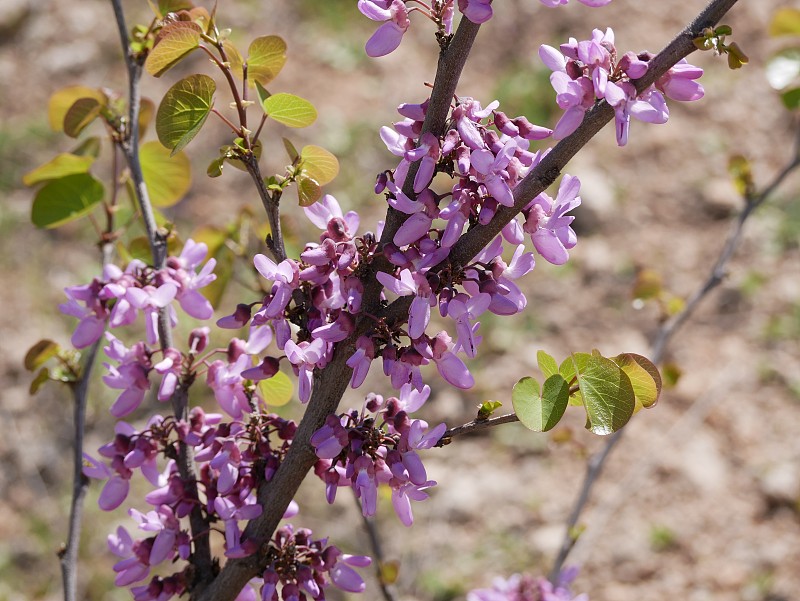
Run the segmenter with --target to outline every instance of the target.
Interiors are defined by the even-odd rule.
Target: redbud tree
[[[62,557],[66,599],[75,599],[80,507],[89,479],[100,488],[100,509],[118,512],[125,502],[131,521],[108,536],[117,586],[128,588],[135,600],[324,599],[331,588],[362,593],[369,550],[351,556],[323,533],[306,529],[293,497],[306,476],[322,479],[329,504],[346,492],[355,496],[365,517],[375,515],[384,488],[400,523],[412,527],[415,508],[436,484],[423,459],[465,432],[516,421],[539,433],[553,429],[570,405],[584,408],[587,429],[600,436],[618,432],[638,410],[656,405],[662,380],[653,360],[632,352],[609,357],[580,348],[559,361],[542,350],[536,358],[544,381],[523,375],[510,392],[514,412],[495,417],[500,403],[484,402],[470,424],[430,424],[415,415],[431,396],[431,379],[462,390],[475,385],[469,366],[482,347],[481,315],[512,316],[531,309],[518,281],[533,275],[537,261],[563,266],[578,242],[571,213],[581,204],[581,175],[567,171],[568,161],[609,122],[620,147],[669,119],[670,104],[703,98],[702,70],[686,60],[697,49],[724,55],[732,69],[748,61],[720,21],[737,0],[713,0],[661,52],[632,51],[616,40],[612,27],[588,27],[557,47],[541,44],[537,59],[547,68],[559,117],[552,123],[536,123],[523,115],[507,115],[496,100],[475,98],[457,85],[474,40],[495,12],[514,9],[493,0],[357,0],[349,12],[376,23],[364,51],[374,59],[402,50],[408,28],[425,29],[439,44],[438,65],[428,98],[406,98],[375,132],[386,146],[386,165],[370,191],[387,204],[384,219],[368,224],[334,197],[339,161],[318,144],[298,148],[285,137],[286,167],[274,175],[262,172],[264,140],[313,123],[325,110],[279,86],[288,48],[281,36],[268,32],[239,47],[231,41],[222,7],[196,6],[188,0],[151,1],[152,19],[129,28],[120,1],[111,1],[130,83],[127,92],[72,86],[54,94],[48,111],[52,125],[79,144],[26,175],[26,184],[37,187],[32,209],[33,224],[49,229],[88,216],[95,224],[104,268],[90,281],[67,287],[61,312],[75,319],[70,351],[44,340],[28,353],[28,367],[38,368],[56,358],[58,366],[39,370],[36,386],[51,378],[69,382],[76,401],[76,473],[70,536]],[[238,263],[220,259],[241,233],[219,228],[204,240],[187,237],[158,210],[176,203],[187,191],[189,164],[184,152],[210,118],[224,122],[231,138],[208,163],[208,177],[248,175],[264,211],[255,219],[267,225],[261,250]],[[570,599],[571,570],[558,570],[550,580],[519,574],[468,594],[469,600]],[[115,392],[109,411],[119,422],[100,449],[82,449],[83,409],[89,394],[89,374],[101,352],[102,383]],[[320,233],[292,254],[280,227],[286,212],[309,221]],[[175,79],[158,103],[141,96],[148,77],[171,78],[178,63],[199,72]],[[102,132],[110,143],[115,178],[105,184],[91,171],[101,147],[92,132]],[[299,423],[277,415],[271,407],[290,398],[305,407]],[[222,293],[232,277],[247,279],[253,294],[239,299]],[[369,371],[384,374],[382,390],[363,390]],[[594,9],[599,23],[608,0],[575,0]],[[178,337],[172,329],[190,319],[200,325]],[[146,236],[133,238],[131,223],[141,224]],[[549,8],[568,4],[568,0],[539,0]],[[145,409],[150,417],[140,422],[127,419]],[[154,130],[158,139],[139,143],[147,130]]]

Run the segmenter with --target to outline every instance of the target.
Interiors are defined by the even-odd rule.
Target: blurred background
[[[670,383],[656,408],[636,415],[606,468],[581,523],[585,529],[569,562],[582,566],[574,588],[596,600],[790,601],[800,592],[800,284],[800,177],[795,173],[748,223],[745,236],[725,280],[671,345],[664,368]],[[579,242],[568,265],[556,269],[542,261],[524,281],[529,309],[514,318],[483,318],[481,356],[469,364],[478,384],[467,393],[451,389],[431,374],[432,397],[422,413],[428,421],[453,426],[471,420],[480,401],[498,400],[510,411],[510,388],[522,376],[535,374],[535,352],[542,348],[560,360],[572,351],[645,353],[662,320],[705,280],[742,203],[727,170],[730,155],[741,154],[750,159],[757,187],[762,188],[791,159],[798,122],[767,83],[764,67],[771,56],[797,39],[768,37],[769,22],[783,0],[741,0],[726,20],[751,63],[736,72],[707,52],[689,58],[705,69],[706,98],[696,103],[671,103],[670,123],[658,126],[633,122],[629,146],[617,149],[612,128],[602,131],[565,170],[581,178],[583,204],[575,214]],[[75,321],[58,313],[64,286],[87,282],[100,271],[92,231],[85,220],[52,231],[37,230],[29,223],[32,192],[21,185],[22,175],[73,144],[48,128],[46,110],[49,95],[67,85],[105,86],[123,92],[127,84],[110,3],[102,0],[62,1],[0,0],[0,332],[0,601],[61,598],[57,552],[65,536],[70,490],[71,398],[65,388],[51,384],[30,397],[31,374],[21,364],[27,348],[43,337],[67,345]],[[404,529],[384,498],[376,520],[387,560],[398,561],[397,598],[448,601],[514,572],[545,575],[550,569],[589,456],[605,442],[584,430],[582,410],[572,407],[557,430],[542,436],[515,424],[458,440],[426,458],[429,476],[439,482],[430,500],[416,505],[414,528]],[[262,163],[264,174],[281,172],[286,162],[279,136],[321,145],[338,155],[343,171],[327,188],[346,210],[359,209],[365,231],[384,213],[386,203],[372,192],[375,174],[395,164],[378,137],[378,128],[398,119],[397,104],[423,101],[435,71],[437,47],[430,28],[416,18],[400,49],[385,59],[367,59],[362,47],[376,26],[357,12],[355,0],[219,0],[218,20],[241,48],[257,35],[278,34],[288,42],[288,64],[269,90],[294,92],[314,102],[321,116],[314,126],[297,132],[270,126]],[[497,0],[495,18],[482,28],[457,93],[488,103],[497,98],[506,114],[553,126],[558,116],[547,74],[536,54],[539,45],[589,37],[592,28],[613,26],[619,50],[658,50],[705,6],[705,0],[617,1],[600,10],[574,2],[556,11],[533,0]],[[246,174],[228,168],[220,179],[208,179],[204,169],[228,140],[225,128],[213,119],[187,150],[194,168],[192,191],[167,212],[185,240],[201,223],[227,224],[246,206],[261,221],[260,204]],[[97,482],[89,491],[80,567],[83,597],[95,601],[129,599],[128,592],[115,590],[105,538],[126,516],[99,512]],[[343,490],[334,506],[324,504],[322,483],[310,477],[301,488],[299,521],[351,553],[371,553],[355,504]],[[96,386],[89,405],[87,451],[109,440],[114,423],[106,411],[113,397]],[[213,73],[198,53],[159,80],[144,77],[143,94],[157,101],[174,81],[191,72]],[[318,236],[288,201],[284,227],[291,245]],[[390,392],[374,370],[369,385],[346,397],[341,408],[360,406],[365,391]],[[219,315],[256,296],[234,285],[223,300]],[[129,25],[150,20],[146,1],[125,1]],[[363,599],[380,598],[373,579]],[[278,411],[298,417],[295,401]]]

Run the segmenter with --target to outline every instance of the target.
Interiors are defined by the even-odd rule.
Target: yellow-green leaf
[[[321,147],[313,145],[307,145],[300,151],[301,167],[304,174],[316,180],[319,185],[323,186],[331,182],[339,174],[339,164],[337,159],[332,153]]]
[[[172,86],[166,94],[159,107],[156,117],[156,129],[159,140],[163,145],[171,150],[173,154],[183,149],[199,131],[210,113],[213,102],[213,96],[216,89],[216,85],[213,79],[205,75],[195,74],[181,80]]]
[[[161,16],[163,16],[171,12],[177,12],[181,10],[191,10],[194,6],[192,2],[188,0],[158,0],[158,9]]]
[[[311,205],[321,198],[322,194],[321,185],[312,178],[301,175],[296,180],[300,207],[306,207]]]
[[[783,8],[776,11],[770,24],[769,33],[772,36],[800,36],[800,9],[796,8]]]
[[[586,428],[599,435],[607,435],[620,430],[630,419],[635,409],[635,397],[633,387],[627,375],[611,360],[596,354],[576,353],[571,356],[587,415]]]
[[[94,98],[80,98],[74,102],[72,106],[67,111],[64,117],[63,128],[64,133],[69,136],[75,138],[93,121],[99,116],[104,106]]]
[[[37,227],[48,228],[54,228],[88,214],[103,199],[104,191],[102,183],[87,173],[80,173],[49,181],[37,193],[33,203],[31,217],[32,221]]]
[[[39,368],[52,357],[56,356],[60,349],[60,346],[52,340],[44,339],[34,344],[28,351],[24,359],[24,366],[29,371],[34,371]]]
[[[98,136],[93,136],[85,139],[72,150],[71,154],[79,156],[89,156],[96,159],[100,155],[101,141]]]
[[[529,377],[523,378],[514,386],[512,394],[512,402],[516,415],[525,427],[536,432],[542,432],[550,430],[559,422],[567,407],[569,396],[569,387],[566,381],[558,374],[554,374],[546,379],[540,395],[538,382],[534,379]]]
[[[184,153],[180,152],[173,154],[156,141],[144,143],[140,148],[140,158],[144,179],[147,185],[152,205],[159,207],[167,207],[177,203],[188,192],[191,182],[191,168],[189,160]]]
[[[32,186],[43,181],[47,181],[61,178],[70,175],[83,173],[87,173],[94,160],[94,156],[78,156],[74,154],[67,153],[63,153],[58,155],[50,161],[27,173],[22,180],[26,186]]]
[[[661,377],[655,365],[645,357],[634,353],[626,353],[611,358],[626,374],[629,378],[634,391],[636,405],[635,411],[644,408],[650,408],[656,404],[660,395],[662,387]]]
[[[43,384],[50,380],[50,374],[48,368],[42,368],[37,374],[35,378],[32,381],[29,388],[29,395],[35,395],[39,390]]]
[[[183,21],[176,21],[163,28],[154,47],[149,53],[144,65],[147,72],[158,78],[199,46],[202,29],[193,22]]]
[[[294,388],[291,380],[283,371],[278,371],[273,377],[268,379],[259,381],[258,386],[260,394],[268,406],[277,407],[287,404],[293,398]]]
[[[105,106],[108,101],[106,96],[100,90],[91,88],[84,86],[71,86],[62,89],[54,93],[49,100],[48,109],[48,120],[52,129],[57,132],[63,131],[64,119],[68,111],[76,101],[82,98],[94,98],[99,103]]]
[[[230,40],[226,39],[222,43],[226,58],[233,73],[240,81],[243,76],[243,63],[244,61],[238,49]]]
[[[250,45],[248,50],[247,69],[248,81],[260,83],[265,86],[278,75],[286,61],[286,45],[283,39],[278,36],[271,35],[256,38]]]
[[[270,96],[262,103],[265,113],[271,118],[280,123],[293,128],[300,128],[309,126],[316,120],[317,116],[316,110],[310,102],[302,98],[292,94],[286,93],[279,93]]]
[[[537,362],[540,370],[546,379],[551,376],[559,373],[558,365],[554,358],[544,351],[541,350],[537,352]]]

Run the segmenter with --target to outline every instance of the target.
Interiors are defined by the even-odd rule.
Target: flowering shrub
[[[628,143],[630,118],[663,124],[669,116],[666,99],[686,101],[702,98],[701,70],[685,62],[693,41],[676,37],[675,49],[658,55],[616,51],[613,29],[594,30],[590,39],[539,48],[563,115],[552,128],[501,112],[499,102],[454,95],[461,67],[449,61],[467,53],[480,27],[499,7],[490,0],[358,0],[358,11],[381,25],[366,43],[366,53],[376,58],[397,50],[416,13],[431,22],[443,56],[431,98],[397,107],[402,119],[380,129],[379,136],[398,163],[377,175],[374,193],[386,195],[387,219],[368,226],[321,189],[339,172],[336,158],[321,147],[285,145],[291,163],[283,173],[265,177],[260,172],[261,135],[269,118],[289,127],[305,127],[316,119],[316,109],[297,95],[267,91],[286,61],[286,45],[277,35],[255,38],[244,56],[218,27],[216,13],[186,2],[159,2],[152,24],[136,26],[129,38],[119,2],[114,2],[133,90],[126,110],[103,90],[65,89],[51,109],[67,136],[78,137],[95,119],[105,122],[116,151],[124,155],[152,254],[151,264],[131,255],[123,269],[107,261],[101,275],[88,284],[68,287],[61,311],[79,320],[71,340],[76,349],[96,348],[106,340],[105,386],[121,391],[109,411],[120,419],[141,407],[152,388],[158,401],[171,402],[172,416],[152,415],[142,429],[119,420],[113,440],[84,458],[84,475],[105,481],[99,505],[108,512],[122,506],[138,469],[151,489],[130,514],[141,532],[138,538],[122,527],[109,537],[109,548],[118,558],[115,584],[129,587],[135,600],[164,600],[187,593],[193,599],[324,599],[327,585],[358,593],[366,586],[356,569],[369,566],[369,557],[348,555],[306,529],[278,522],[298,515],[291,498],[310,468],[323,480],[330,504],[340,487],[352,488],[365,516],[376,514],[379,486],[389,487],[396,515],[407,527],[413,523],[411,502],[424,500],[433,485],[422,459],[455,435],[444,423],[432,427],[413,415],[428,399],[433,366],[444,381],[462,390],[475,384],[467,363],[477,355],[482,341],[481,315],[509,316],[524,311],[529,303],[516,281],[535,270],[536,256],[562,266],[577,243],[571,212],[581,204],[579,177],[565,173],[551,196],[547,192],[580,142],[613,117],[619,145]],[[213,112],[233,130],[235,136],[208,168],[209,176],[220,176],[226,164],[245,170],[252,178],[271,224],[265,250],[251,258],[264,295],[239,301],[232,312],[216,320],[218,329],[247,330],[246,339],[232,337],[224,349],[210,348],[211,325],[194,329],[182,349],[172,338],[181,311],[198,320],[211,320],[215,309],[200,291],[215,281],[216,261],[206,243],[188,239],[176,257],[168,234],[157,228],[148,188],[165,204],[175,201],[156,174],[168,163],[179,180],[188,168],[181,153]],[[648,359],[631,353],[609,358],[577,351],[560,364],[544,352],[538,356],[545,383],[524,377],[513,389],[514,417],[536,432],[553,428],[571,402],[585,407],[588,429],[603,435],[621,429],[638,409],[655,405],[662,385],[658,371]],[[115,194],[108,201],[81,154],[67,153],[28,175],[29,184],[46,183],[34,200],[33,221],[53,228],[103,205],[111,217],[103,243],[112,241]],[[205,53],[226,80],[235,118],[214,109],[217,82],[207,75],[192,74],[172,85],[155,112],[155,128],[162,147],[139,147],[139,129],[147,125],[136,87],[142,68],[158,78],[197,49]],[[471,601],[572,598],[565,584],[517,576],[469,595]],[[305,244],[297,257],[288,257],[282,236],[279,204],[293,186],[307,219],[321,231],[318,239]],[[283,376],[281,364],[297,377],[297,399],[308,407],[300,425],[271,414],[261,386]],[[362,409],[336,413],[345,387],[360,388],[376,360],[392,393],[367,393]],[[715,38],[714,24],[734,2],[711,2],[691,37]],[[205,381],[219,405],[209,413],[189,402],[190,392]],[[127,344],[107,330],[134,324],[143,313],[145,337]],[[73,206],[54,205],[52,190],[60,186],[80,189]],[[209,540],[219,529],[225,564],[213,557]],[[257,129],[248,125],[248,108],[255,103],[262,111]],[[497,406],[484,404],[477,420],[487,420]],[[567,0],[540,0],[549,7],[567,4]],[[598,8],[611,0],[579,0]]]

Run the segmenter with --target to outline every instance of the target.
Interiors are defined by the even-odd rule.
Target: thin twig
[[[745,199],[746,204],[733,225],[724,245],[707,278],[697,289],[687,302],[683,310],[662,325],[655,338],[651,353],[652,361],[657,364],[661,362],[669,342],[694,313],[703,299],[724,280],[727,266],[741,241],[744,224],[757,208],[761,206],[791,172],[800,167],[800,129],[793,158],[773,179],[762,192]],[[556,582],[565,562],[577,540],[574,535],[574,529],[589,499],[590,493],[614,447],[619,443],[625,430],[620,430],[609,438],[604,447],[596,454],[590,458],[582,485],[567,523],[566,530],[559,553],[555,561],[549,578],[552,583]]]
[[[86,354],[80,379],[72,388],[74,406],[73,410],[74,430],[73,453],[73,483],[67,539],[64,547],[59,554],[62,574],[64,601],[78,601],[77,591],[78,577],[78,556],[85,494],[88,488],[88,479],[83,473],[83,449],[85,429],[85,418],[89,383],[96,355],[101,343],[100,339],[91,346]]]
[[[370,542],[376,575],[383,597],[385,601],[395,601],[394,595],[390,587],[384,580],[384,558],[376,526],[373,520],[363,514],[360,503],[357,497],[352,495],[361,517]]]
[[[167,238],[157,227],[147,187],[144,179],[139,156],[139,114],[141,103],[140,81],[142,73],[144,57],[134,57],[131,51],[124,14],[120,0],[111,0],[113,7],[128,73],[129,85],[129,115],[126,134],[120,138],[119,145],[126,159],[151,250],[154,268],[158,270],[165,268],[167,253]],[[195,581],[192,586],[212,580],[214,574],[214,566],[211,553],[209,535],[209,525],[203,515],[200,502],[193,505],[189,518],[194,546],[191,561],[194,567]],[[179,441],[177,464],[179,473],[186,487],[186,495],[199,501],[192,449],[182,441]],[[171,400],[173,412],[177,420],[186,420],[188,416],[188,395],[185,386],[179,386]],[[172,333],[166,309],[160,309],[158,322],[159,338],[162,351],[173,346]]]

